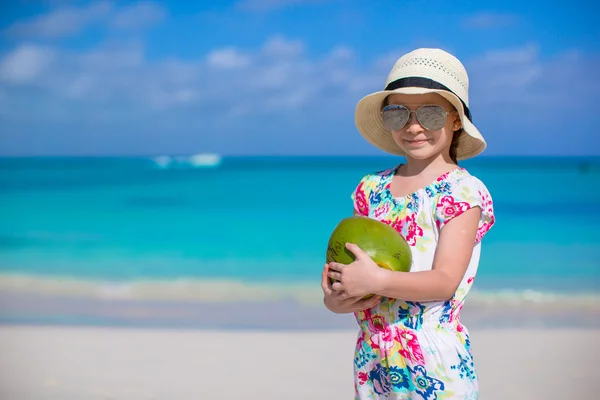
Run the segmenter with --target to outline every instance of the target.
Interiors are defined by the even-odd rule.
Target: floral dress
[[[360,327],[354,358],[355,399],[424,399],[428,400],[455,399],[476,399],[478,395],[478,382],[471,351],[468,331],[458,318],[476,274],[480,257],[482,239],[494,223],[493,204],[490,194],[482,182],[463,168],[458,168],[441,176],[428,186],[403,197],[394,197],[390,191],[391,182],[397,167],[364,176],[351,196],[358,213],[391,225],[402,235],[411,247],[413,259],[411,271],[431,270],[440,231],[448,221],[473,207],[480,207],[482,211],[470,264],[456,292],[448,301],[414,302],[383,297],[378,306],[354,314]]]

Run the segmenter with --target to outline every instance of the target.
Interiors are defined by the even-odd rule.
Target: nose
[[[417,135],[421,133],[425,130],[422,126],[418,121],[416,117],[416,112],[412,111],[411,111],[409,115],[409,120],[407,123],[407,131],[408,133],[413,135]]]

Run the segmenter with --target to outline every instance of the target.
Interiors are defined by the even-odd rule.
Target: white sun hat
[[[393,154],[404,156],[405,154],[393,139],[391,132],[383,123],[381,113],[386,97],[394,93],[409,94],[418,94],[437,93],[449,101],[458,111],[462,124],[462,132],[456,150],[457,159],[468,159],[480,154],[487,146],[483,137],[477,128],[473,125],[471,113],[469,106],[469,82],[466,70],[462,63],[454,56],[440,49],[421,48],[412,51],[404,55],[397,60],[387,77],[384,90],[367,95],[358,102],[355,112],[355,124],[362,136],[369,142],[383,151]]]

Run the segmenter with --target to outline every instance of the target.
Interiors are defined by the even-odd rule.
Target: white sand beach
[[[352,355],[356,332],[352,330],[336,331],[230,331],[62,327],[2,326],[0,332],[0,397],[4,400],[166,399],[188,400],[211,399],[215,400],[252,399],[353,399],[352,374]],[[483,400],[506,399],[516,400],[561,399],[585,400],[598,398],[600,391],[600,374],[596,367],[600,355],[598,341],[600,330],[588,329],[471,329],[471,333]]]

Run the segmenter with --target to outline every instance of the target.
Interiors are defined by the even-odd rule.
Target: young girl
[[[494,223],[492,199],[486,187],[480,180],[458,165],[457,160],[474,157],[485,149],[487,143],[473,124],[468,99],[468,77],[465,69],[457,58],[439,49],[417,49],[399,58],[388,75],[385,89],[364,97],[357,105],[355,116],[357,128],[367,141],[388,153],[405,156],[406,162],[385,170],[364,176],[353,193],[354,213],[378,220],[395,227],[411,247],[413,262],[410,273],[397,272],[379,268],[362,249],[351,243],[346,246],[357,258],[352,264],[329,263],[323,270],[322,282],[325,306],[334,313],[354,313],[360,328],[354,359],[356,399],[477,399],[478,385],[467,329],[460,322],[459,315],[478,268],[482,239]],[[362,300],[368,293],[376,296]]]

